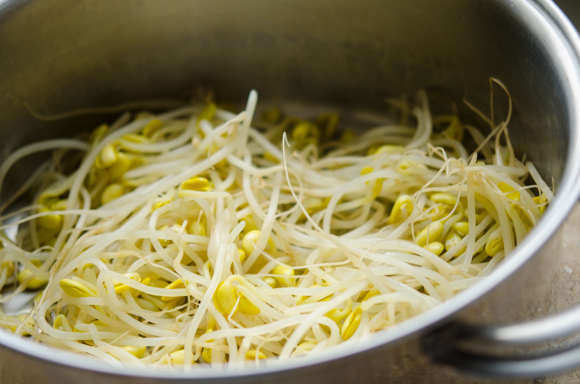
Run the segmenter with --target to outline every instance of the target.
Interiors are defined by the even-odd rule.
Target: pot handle
[[[495,354],[474,351],[485,349],[494,349],[501,350],[510,347],[517,347],[521,348],[538,343],[553,342],[559,338],[572,336],[580,331],[580,307],[576,307],[569,310],[549,317],[520,324],[501,326],[476,326],[459,323],[449,324],[432,332],[423,339],[423,346],[426,352],[434,362],[441,363],[467,374],[500,378],[517,378],[544,376],[562,373],[580,367],[580,339],[573,340],[572,344],[554,349],[549,352],[537,354],[520,356],[503,356]]]

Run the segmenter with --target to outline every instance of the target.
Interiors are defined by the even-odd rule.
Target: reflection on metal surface
[[[580,1],[576,0],[555,0],[555,2],[572,22],[576,27],[576,28],[580,28]]]

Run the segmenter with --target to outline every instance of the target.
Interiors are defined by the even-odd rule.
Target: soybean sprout
[[[110,362],[190,368],[195,363],[225,364],[258,363],[264,359],[306,356],[337,345],[354,345],[372,334],[429,310],[478,282],[511,253],[540,218],[553,193],[530,161],[524,164],[516,158],[507,131],[511,113],[499,125],[484,116],[492,131],[487,137],[475,127],[462,123],[457,115],[431,116],[426,93],[419,91],[414,108],[398,103],[405,121],[358,132],[340,129],[338,113],[327,113],[312,119],[285,116],[277,107],[254,117],[258,95],[252,90],[244,111],[235,114],[210,102],[156,115],[150,113],[124,114],[114,124],[98,126],[88,140],[66,139],[30,144],[11,155],[0,168],[0,185],[13,164],[28,154],[55,149],[52,159],[16,194],[34,193],[33,205],[2,217],[0,287],[11,287],[0,299],[4,303],[26,290],[39,290],[32,310],[15,316],[0,315],[0,326],[43,343]],[[463,143],[468,133],[476,150],[470,153]]]

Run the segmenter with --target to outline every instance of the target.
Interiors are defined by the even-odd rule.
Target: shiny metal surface
[[[523,323],[513,324],[501,326],[475,327],[466,326],[458,333],[463,343],[474,343],[493,347],[520,346],[551,341],[580,332],[580,306],[572,309],[546,318],[542,318]]]
[[[465,120],[479,123],[476,116],[461,104],[462,97],[483,108],[489,103],[488,77],[495,76],[507,85],[516,104],[510,135],[519,155],[531,157],[548,181],[553,175],[559,195],[535,231],[499,269],[481,283],[439,307],[392,330],[377,334],[349,351],[334,349],[311,359],[281,363],[271,362],[261,370],[196,370],[190,373],[164,373],[105,366],[90,359],[59,352],[0,333],[0,376],[5,383],[33,382],[124,383],[198,382],[279,383],[369,382],[461,382],[460,378],[439,363],[432,363],[425,354],[422,337],[432,330],[454,321],[476,325],[505,324],[543,316],[554,311],[550,306],[550,282],[558,274],[558,228],[578,197],[580,166],[580,138],[578,134],[580,103],[580,41],[573,28],[550,0],[360,0],[279,1],[253,0],[170,0],[80,1],[72,0],[8,0],[0,3],[0,161],[20,146],[33,141],[70,135],[89,129],[109,117],[92,115],[56,121],[37,120],[26,110],[25,103],[38,112],[50,115],[90,106],[106,106],[131,100],[187,98],[211,89],[219,99],[242,103],[251,88],[257,89],[261,102],[272,104],[287,102],[331,106],[339,109],[348,117],[365,111],[385,113],[384,98],[427,89],[434,109],[446,112],[455,102]],[[21,162],[9,176],[13,189],[39,162],[38,156]],[[505,112],[505,99],[493,105],[497,115]]]
[[[568,371],[577,368],[580,357],[580,346],[574,346],[552,353],[532,358],[510,357],[499,357],[454,351],[453,350],[445,352],[445,356],[437,361],[444,364],[451,364],[455,369],[459,369],[467,374],[489,377],[511,378],[516,377],[543,377]]]

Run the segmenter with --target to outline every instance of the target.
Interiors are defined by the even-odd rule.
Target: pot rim
[[[188,372],[180,372],[160,370],[149,370],[134,366],[113,366],[82,355],[67,352],[26,340],[6,332],[0,332],[0,344],[9,348],[37,359],[77,369],[124,376],[171,379],[222,379],[245,378],[283,372],[300,368],[311,367],[328,362],[342,359],[360,353],[387,346],[418,336],[422,333],[449,320],[460,311],[492,290],[514,273],[540,249],[561,225],[578,199],[580,191],[580,38],[575,28],[558,7],[550,0],[511,0],[511,7],[524,18],[530,18],[542,24],[540,32],[545,45],[549,45],[552,55],[557,56],[562,74],[568,87],[564,89],[568,103],[569,119],[571,130],[567,161],[558,194],[540,222],[502,265],[475,286],[461,293],[442,304],[397,326],[375,333],[372,338],[363,339],[356,345],[343,348],[339,345],[304,359],[290,359],[282,362],[274,360],[265,362],[263,367],[236,367],[232,369],[196,368]]]

